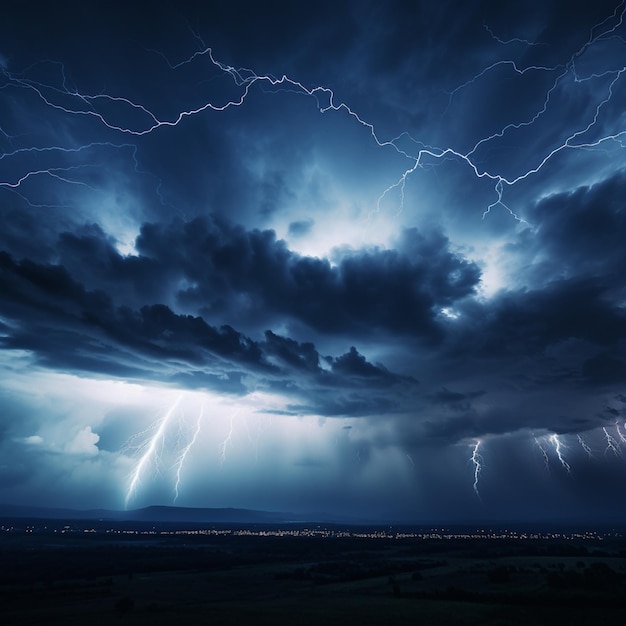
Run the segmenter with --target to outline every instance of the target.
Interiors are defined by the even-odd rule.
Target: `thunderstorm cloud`
[[[159,503],[304,512],[324,510],[363,519],[614,519],[624,515],[624,504],[614,495],[626,476],[626,255],[625,3],[603,0],[581,8],[559,0],[516,7],[505,3],[415,2],[266,3],[241,11],[238,3],[154,2],[149,12],[113,2],[8,3],[0,29],[0,502],[115,508]],[[475,486],[472,453],[478,449],[483,466]]]

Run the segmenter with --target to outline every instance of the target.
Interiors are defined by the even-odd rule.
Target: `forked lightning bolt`
[[[545,448],[540,441],[535,435],[534,438],[534,442],[540,451],[544,460],[545,467],[548,474],[550,473],[550,468],[549,457]]]
[[[229,430],[227,435],[219,446],[220,460],[220,466],[224,464],[226,460],[227,449],[232,440],[234,429],[234,420],[238,412],[230,415],[229,422]]]
[[[561,440],[557,434],[552,434],[550,437],[550,441],[554,447],[557,456],[561,464],[568,474],[572,473],[571,472],[571,468],[564,456],[563,451],[563,444]]]
[[[169,423],[182,398],[181,394],[160,420],[153,436],[149,438],[142,450],[142,454],[136,464],[131,476],[125,500],[126,509],[140,482],[142,475],[150,461],[157,455],[157,446],[163,444],[163,439]]]
[[[615,426],[616,432],[618,436],[619,440],[622,444],[626,444],[626,437],[622,432],[620,428],[619,422],[616,419]]]
[[[615,439],[608,431],[606,427],[602,427],[606,439],[607,445],[605,452],[605,457],[610,451],[616,456],[622,456],[622,452],[621,448],[619,444]]]
[[[589,446],[584,440],[580,434],[578,434],[577,437],[578,441],[583,449],[587,454],[589,458],[593,458],[593,452]]]
[[[187,457],[190,451],[195,444],[199,435],[204,414],[204,404],[201,404],[200,412],[197,419],[194,433],[190,441],[183,447],[175,465],[176,475],[176,480],[174,490],[175,493],[174,502],[178,499],[180,486],[181,486],[181,473]]]
[[[237,69],[218,60],[198,35],[193,35],[202,48],[180,62],[173,63],[166,59],[167,71],[173,74],[184,66],[203,62],[229,80],[236,94],[222,102],[204,101],[166,116],[158,115],[155,107],[118,94],[83,92],[73,85],[64,63],[48,60],[35,65],[53,68],[54,74],[47,83],[34,77],[33,65],[22,72],[11,72],[4,64],[0,64],[0,92],[11,97],[21,93],[31,96],[50,111],[93,121],[92,128],[105,132],[82,144],[45,145],[23,144],[32,134],[32,129],[10,128],[0,119],[2,144],[10,147],[0,153],[0,162],[5,173],[0,181],[0,189],[17,195],[32,208],[50,206],[32,198],[30,187],[44,176],[56,183],[96,190],[86,172],[102,163],[102,151],[130,152],[136,173],[148,174],[140,168],[142,137],[178,126],[184,119],[212,112],[218,114],[245,104],[254,87],[265,93],[293,92],[312,99],[320,113],[344,114],[366,131],[377,146],[400,155],[405,162],[376,200],[377,211],[391,194],[398,193],[398,210],[404,207],[407,179],[417,171],[450,159],[460,162],[478,179],[486,180],[493,184],[493,202],[486,207],[483,218],[497,207],[502,207],[517,219],[521,219],[506,203],[506,191],[538,173],[559,156],[567,152],[591,150],[611,146],[623,150],[626,139],[626,118],[620,112],[612,125],[602,117],[621,96],[626,70],[624,59],[613,55],[608,65],[599,65],[583,74],[583,58],[598,44],[611,38],[626,44],[623,31],[626,2],[620,2],[611,15],[591,28],[587,40],[569,58],[560,63],[523,65],[511,59],[502,59],[488,65],[448,93],[450,103],[472,85],[479,84],[497,70],[509,72],[511,80],[527,75],[546,75],[548,79],[533,108],[523,119],[514,120],[463,147],[444,144],[440,146],[428,145],[404,131],[386,138],[376,125],[339,98],[332,89],[322,86],[309,86],[285,75],[278,77],[244,68]],[[573,109],[589,110],[572,126],[555,133],[555,141],[531,162],[523,164],[513,173],[508,174],[495,165],[486,165],[483,151],[496,147],[496,142],[516,132],[531,129],[547,115],[559,95],[567,95]],[[131,474],[125,501],[127,507],[150,464],[156,462],[168,428],[180,402],[180,396],[150,431]],[[175,497],[179,495],[183,465],[199,435],[203,414],[201,410],[191,440],[181,449],[174,466],[176,474]],[[480,499],[478,484],[482,467],[481,440],[476,440],[472,447],[471,461],[474,469],[473,489]],[[620,443],[626,443],[626,438],[616,423],[617,440],[603,427],[607,445],[605,453],[622,454]],[[538,47],[543,44],[517,38],[500,39],[485,22],[485,28],[496,43],[502,46],[520,44]],[[571,469],[564,456],[562,441],[554,433],[549,439],[563,468],[570,474]],[[233,435],[233,419],[231,415],[229,432],[218,449],[222,465]],[[535,441],[549,472],[549,458],[545,448],[536,437]],[[591,450],[579,434],[578,441],[585,452],[591,456]],[[162,181],[156,191],[160,197]],[[33,161],[26,166],[26,156]]]
[[[478,487],[479,482],[479,478],[482,468],[482,457],[479,451],[481,444],[481,440],[477,440],[472,447],[471,461],[474,467],[474,477],[473,488],[476,495],[479,499],[481,498]]]
[[[498,131],[481,138],[466,150],[450,145],[430,146],[414,138],[406,131],[389,138],[383,137],[375,125],[337,97],[332,89],[322,86],[309,87],[297,80],[284,75],[278,78],[269,74],[261,75],[248,68],[237,69],[218,60],[196,32],[193,37],[204,47],[177,64],[166,60],[170,73],[184,66],[205,61],[231,80],[238,93],[223,103],[204,101],[196,106],[181,110],[167,118],[159,116],[145,104],[136,102],[125,96],[105,93],[84,93],[72,86],[64,64],[57,61],[43,61],[56,69],[57,82],[50,84],[31,78],[26,70],[23,74],[10,72],[6,67],[0,67],[0,89],[9,92],[21,91],[32,94],[45,106],[62,114],[93,119],[107,131],[137,140],[160,129],[176,127],[183,119],[211,111],[217,113],[244,105],[254,85],[264,92],[293,92],[313,98],[320,112],[343,112],[365,128],[378,147],[391,149],[409,161],[407,165],[394,183],[388,186],[379,197],[376,206],[378,210],[386,196],[395,189],[399,192],[399,210],[403,207],[407,178],[419,168],[430,166],[436,161],[454,159],[466,164],[477,178],[494,181],[495,200],[483,212],[483,218],[495,207],[501,206],[517,219],[521,219],[504,201],[505,188],[510,188],[542,170],[547,163],[565,151],[594,149],[610,142],[621,149],[626,138],[626,127],[614,127],[607,132],[600,118],[613,98],[619,82],[623,82],[626,66],[614,58],[612,66],[601,66],[584,76],[579,69],[580,61],[593,46],[612,37],[626,43],[619,31],[623,25],[626,4],[622,1],[608,17],[591,28],[587,41],[565,62],[554,65],[520,65],[511,59],[503,59],[489,65],[450,92],[451,99],[468,86],[488,77],[497,67],[511,71],[511,79],[529,73],[544,73],[555,77],[534,110],[525,119],[508,123]],[[596,93],[596,101],[590,113],[556,139],[555,143],[535,160],[511,176],[486,165],[479,152],[511,132],[530,128],[546,113],[560,88],[570,99],[578,97],[586,103],[591,93]],[[35,167],[19,173],[11,180],[0,180],[0,187],[18,193],[28,203],[28,194],[17,191],[31,178],[46,175],[67,183],[80,184],[70,173],[80,166],[61,167],[52,165]],[[1,158],[30,152],[34,157],[47,150],[70,153],[98,143],[94,142],[85,146],[32,146],[6,152]],[[495,42],[504,46],[514,42],[537,45],[521,39],[501,40],[485,25]],[[2,133],[11,140],[22,132],[11,133],[5,128]],[[124,115],[132,117],[134,124],[118,121]],[[593,90],[583,83],[596,83]]]

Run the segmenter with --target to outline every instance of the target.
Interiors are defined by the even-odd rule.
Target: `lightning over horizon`
[[[622,451],[620,446],[618,442],[608,431],[606,427],[602,427],[606,440],[606,447],[604,455],[606,456],[610,451],[617,457],[622,457]]]
[[[482,470],[482,457],[479,451],[481,445],[481,441],[477,440],[472,447],[471,461],[474,467],[473,475],[474,479],[473,484],[473,489],[477,497],[481,499],[480,493],[478,488],[479,478],[480,474]]]
[[[125,508],[128,508],[129,502],[135,493],[140,483],[140,479],[150,461],[154,462],[158,469],[158,458],[158,447],[163,445],[163,438],[170,421],[182,398],[182,393],[157,422],[154,434],[145,441],[139,448],[139,457],[131,474],[125,500]]]
[[[174,488],[174,503],[178,499],[180,487],[181,487],[181,475],[187,456],[196,443],[200,432],[204,415],[204,403],[201,403],[200,410],[197,419],[194,431],[192,436],[182,449],[176,462],[175,466],[176,476],[176,480]]]
[[[535,444],[541,453],[544,462],[545,468],[547,473],[550,474],[550,468],[549,457],[547,452],[545,448],[537,437],[533,435],[533,439]]]
[[[327,2],[297,6],[282,2],[240,10],[231,3],[160,2],[97,13],[66,0],[56,3],[8,3],[0,27],[0,435],[0,502],[46,501],[54,506],[130,507],[153,503],[300,512],[323,511],[356,519],[421,520],[619,518],[626,507],[613,496],[625,478],[626,366],[624,283],[626,220],[626,0],[602,0],[582,7],[560,0],[520,7],[499,4]]]
[[[568,474],[571,474],[571,468],[564,456],[564,450],[563,452],[564,445],[562,442],[560,437],[556,434],[552,434],[549,439],[553,446],[558,459],[561,464]]]
[[[595,458],[593,452],[589,446],[585,441],[580,434],[577,434],[577,439],[583,449],[586,453],[589,459]]]

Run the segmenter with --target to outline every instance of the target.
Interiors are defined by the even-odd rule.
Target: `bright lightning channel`
[[[583,449],[587,454],[590,459],[594,457],[593,452],[589,446],[585,441],[579,433],[577,436],[578,441]]]
[[[178,499],[181,482],[181,473],[187,457],[190,451],[195,444],[199,435],[204,414],[204,403],[201,404],[199,415],[197,419],[194,433],[190,441],[183,447],[175,465],[176,475],[176,480],[174,490],[175,495],[174,502]]]
[[[615,439],[608,431],[606,427],[602,427],[607,442],[607,446],[605,450],[605,457],[610,451],[616,456],[622,456],[622,452],[621,448],[619,444]]]
[[[557,434],[552,434],[549,439],[554,447],[557,456],[561,464],[568,474],[571,474],[571,468],[564,456],[563,451],[564,445],[561,440]]]
[[[550,468],[549,457],[547,452],[545,448],[540,441],[536,436],[533,436],[534,442],[540,451],[544,460],[544,463],[547,473],[550,474]]]
[[[234,420],[238,412],[230,415],[229,422],[229,430],[224,440],[220,443],[219,448],[220,466],[223,466],[226,460],[227,449],[231,442],[234,430]]]
[[[378,146],[392,149],[411,163],[394,183],[388,186],[378,198],[376,210],[380,210],[381,203],[388,193],[397,190],[400,194],[400,211],[403,207],[406,181],[418,168],[423,168],[427,159],[444,160],[451,158],[464,162],[473,172],[476,177],[493,181],[496,198],[483,212],[483,219],[497,206],[501,206],[516,219],[522,221],[505,203],[503,197],[505,186],[509,188],[540,171],[551,160],[563,151],[593,149],[611,141],[623,147],[622,141],[626,136],[626,129],[586,139],[582,138],[597,126],[601,112],[613,98],[615,86],[626,71],[626,66],[580,76],[575,64],[587,50],[597,42],[613,36],[622,25],[626,11],[626,2],[620,2],[611,15],[591,28],[588,40],[565,63],[553,66],[534,65],[520,68],[515,61],[505,59],[489,65],[450,93],[450,98],[460,91],[500,66],[509,67],[517,76],[532,72],[558,73],[537,111],[524,121],[507,124],[500,130],[477,141],[470,149],[465,151],[449,146],[438,147],[428,146],[404,132],[390,139],[381,138],[373,123],[364,119],[346,103],[337,101],[333,90],[324,86],[308,87],[301,82],[283,75],[279,78],[269,75],[260,75],[247,68],[237,69],[216,59],[211,48],[206,46],[198,34],[193,35],[204,47],[185,60],[174,64],[165,59],[172,72],[200,58],[207,58],[212,65],[231,78],[240,91],[238,95],[221,104],[206,101],[196,107],[180,111],[169,119],[161,119],[145,105],[135,102],[126,97],[104,93],[88,94],[69,87],[64,64],[53,61],[47,62],[59,68],[60,86],[48,85],[21,75],[11,73],[4,67],[0,67],[1,89],[9,87],[31,91],[46,106],[70,115],[90,117],[94,118],[110,131],[139,138],[161,128],[177,126],[183,119],[208,111],[221,112],[244,104],[253,86],[267,87],[269,92],[294,92],[313,97],[320,113],[343,111],[366,129]],[[481,147],[502,137],[510,131],[531,127],[547,111],[554,93],[569,75],[578,84],[606,77],[612,77],[590,119],[568,132],[531,167],[511,177],[482,166],[477,152]],[[0,187],[15,191],[30,177],[45,174],[69,183],[77,183],[74,179],[63,176],[60,168],[37,168],[19,175],[15,181],[0,181]],[[144,122],[133,127],[111,121],[102,110],[101,103],[143,116]],[[515,39],[501,40],[485,25],[494,40],[504,45],[517,41],[533,46],[529,41]],[[416,150],[410,150],[400,143],[401,138],[406,138],[416,146]],[[43,149],[67,151],[71,149],[56,146]],[[43,150],[37,146],[22,150],[34,152]]]
[[[131,478],[125,499],[125,507],[128,508],[128,504],[135,493],[140,482],[141,476],[151,458],[156,456],[158,443],[163,443],[163,439],[168,425],[182,398],[182,393],[170,407],[161,419],[154,434],[146,443],[143,449],[143,453],[136,464],[131,476]]]
[[[474,476],[473,489],[477,497],[481,499],[478,487],[479,482],[479,478],[482,468],[482,457],[479,451],[481,444],[481,440],[476,440],[472,447],[471,461],[474,467]]]

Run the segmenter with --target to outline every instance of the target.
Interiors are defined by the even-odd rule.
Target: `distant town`
[[[465,527],[435,527],[431,528],[399,526],[351,526],[315,524],[305,525],[298,523],[281,525],[199,524],[177,526],[173,522],[150,525],[145,522],[113,522],[86,520],[67,523],[61,520],[41,520],[23,519],[0,522],[0,533],[19,535],[29,534],[74,535],[86,534],[125,537],[159,537],[188,536],[211,537],[285,537],[326,538],[330,539],[345,538],[399,540],[409,539],[414,540],[543,540],[598,541],[622,539],[626,536],[623,529],[559,531],[555,530],[530,531],[513,528],[493,528],[483,527],[472,529]]]

